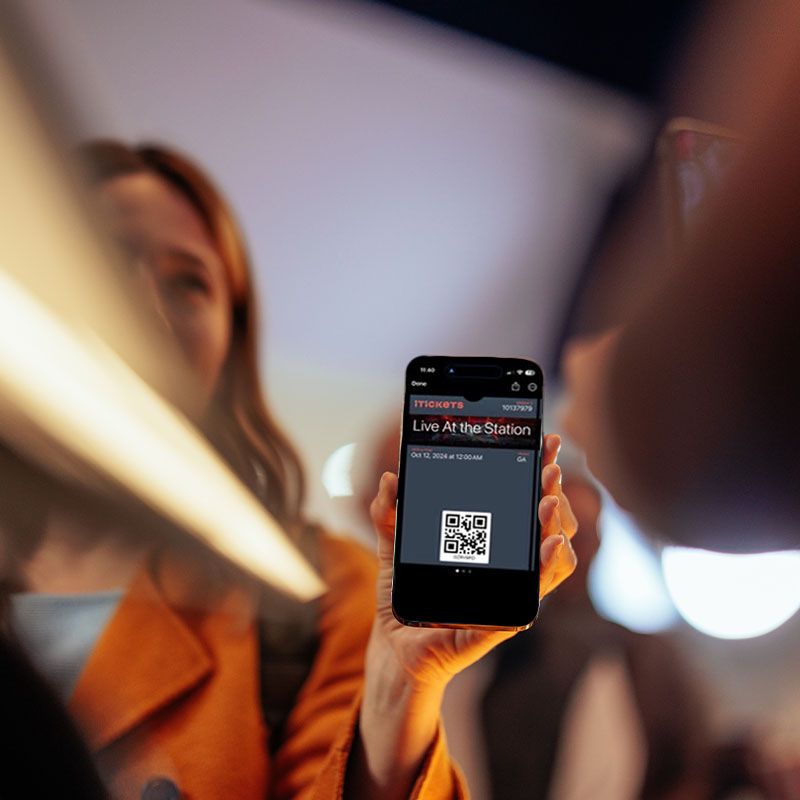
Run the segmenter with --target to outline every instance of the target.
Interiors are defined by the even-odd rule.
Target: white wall
[[[197,157],[222,184],[241,216],[253,251],[266,320],[264,340],[267,391],[301,447],[311,472],[312,508],[339,526],[350,523],[326,499],[317,479],[323,460],[335,446],[362,437],[375,420],[392,415],[405,362],[418,353],[519,354],[547,361],[600,198],[643,140],[644,113],[628,101],[529,60],[365,4],[191,0],[40,0],[40,16],[53,32],[65,73],[79,89],[89,87],[95,100],[85,124],[86,133],[161,140],[178,145]]]

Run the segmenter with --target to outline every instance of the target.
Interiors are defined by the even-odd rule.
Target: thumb
[[[393,550],[396,513],[397,488],[398,484],[397,476],[390,472],[385,472],[381,477],[377,494],[370,507],[370,514],[374,528],[378,538],[378,552],[381,559],[387,558],[391,561]]]

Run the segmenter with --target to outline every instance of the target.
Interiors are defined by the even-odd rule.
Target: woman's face
[[[113,232],[128,252],[135,277],[162,325],[176,341],[198,379],[203,395],[203,408],[207,406],[216,389],[231,343],[232,317],[232,299],[225,269],[204,221],[193,205],[181,192],[155,173],[143,172],[113,178],[101,184],[98,189],[101,202],[107,210]]]

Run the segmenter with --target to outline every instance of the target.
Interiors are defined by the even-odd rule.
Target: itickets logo
[[[465,405],[464,401],[460,400],[438,400],[416,399],[413,402],[414,408],[437,409],[445,410],[454,409],[464,409]]]

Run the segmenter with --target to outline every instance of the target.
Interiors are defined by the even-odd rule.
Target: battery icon
[[[526,371],[525,369],[525,375],[528,376],[532,376],[535,374],[535,370],[531,369],[527,369]]]

